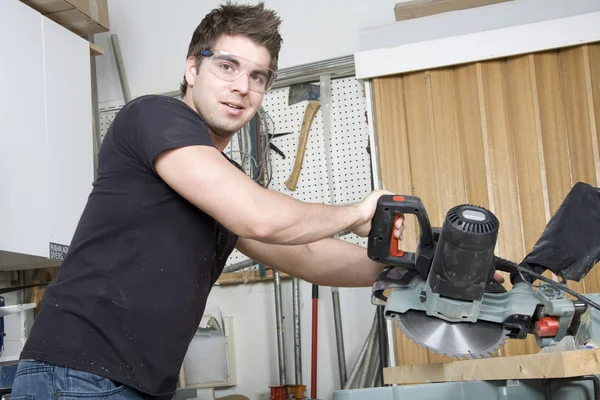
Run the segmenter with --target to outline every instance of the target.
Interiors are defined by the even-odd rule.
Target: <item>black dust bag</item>
[[[596,263],[600,258],[600,189],[579,181],[573,187],[550,220],[541,236],[529,254],[523,259],[523,264],[537,272],[545,270],[549,270],[564,280],[580,281]]]

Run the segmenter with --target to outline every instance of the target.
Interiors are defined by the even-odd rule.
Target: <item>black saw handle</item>
[[[415,196],[385,195],[379,198],[377,206],[371,225],[371,229],[368,239],[368,255],[372,260],[394,266],[399,266],[416,270],[425,277],[429,270],[435,249],[434,234],[427,214],[420,198]],[[414,214],[417,218],[420,230],[420,238],[415,253],[398,250],[398,240],[394,237],[393,232],[395,223],[401,214]]]

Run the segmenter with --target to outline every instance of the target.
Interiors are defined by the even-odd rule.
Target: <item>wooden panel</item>
[[[554,214],[570,190],[573,184],[571,173],[568,141],[559,67],[557,52],[553,51],[529,56],[533,61],[533,69],[539,109],[542,148],[545,161],[544,165],[546,181],[546,190],[548,201],[548,212],[550,218]],[[584,291],[583,283],[569,282],[569,287],[580,292]],[[552,276],[547,271],[544,276]]]
[[[600,374],[600,349],[582,350],[535,354],[495,358],[455,361],[448,363],[414,366],[384,368],[384,383],[389,384],[414,384],[438,382],[474,381],[478,380],[539,379],[575,377]]]
[[[389,78],[380,78],[374,81],[373,93],[374,97],[374,119],[377,135],[377,145],[380,156],[381,178],[383,189],[402,194],[413,194],[409,147],[407,138],[405,109],[404,102],[404,83],[402,77],[391,77]],[[395,328],[395,342],[397,350],[397,358],[400,365],[428,363],[427,352],[407,339],[399,330]],[[401,246],[409,251],[415,251],[417,244],[416,220],[407,218],[406,228]]]
[[[596,186],[600,186],[600,180],[598,177],[600,170],[598,155],[600,152],[599,142],[600,144],[600,44],[594,44],[585,47],[587,51],[587,57],[585,61],[589,69],[589,79],[588,86],[590,106],[590,110],[592,114],[591,122],[593,133],[596,139],[594,145],[596,153],[595,161],[596,169]],[[596,269],[593,276],[585,278],[585,287],[587,293],[596,293],[600,292],[600,278]]]
[[[428,71],[404,75],[405,91],[405,102],[408,142],[411,154],[411,166],[413,190],[422,200],[429,216],[432,226],[440,226],[442,213],[440,193],[438,189],[439,178],[436,164],[438,159],[432,156],[435,151],[432,125],[433,117],[430,113],[430,104],[427,93],[427,82],[430,78]]]
[[[584,181],[598,186],[600,179],[600,43],[580,47],[428,71],[375,80],[376,127],[382,170],[382,180],[386,189],[418,196],[423,200],[433,226],[441,226],[448,208],[466,202],[486,207],[496,214],[500,221],[500,231],[496,251],[497,255],[519,262],[537,241],[547,223],[575,182]],[[447,360],[419,350],[399,339],[400,364],[417,364]],[[539,351],[532,336],[525,341],[513,339],[501,354],[515,356]],[[569,283],[570,287],[584,293],[600,291],[600,270],[592,271],[583,283]],[[411,250],[416,246],[416,230],[406,237],[402,246]],[[407,231],[418,224],[408,221]]]
[[[455,68],[455,91],[456,95],[457,119],[460,139],[465,181],[466,202],[489,209],[488,186],[488,178],[486,172],[486,158],[483,140],[480,104],[476,65],[468,65]]]
[[[532,56],[523,56],[508,60],[507,65],[510,96],[510,108],[514,138],[517,180],[519,189],[519,199],[523,229],[525,251],[529,252],[537,241],[544,230],[547,222],[547,212],[548,206],[545,200],[545,178],[542,174],[544,162],[544,156],[540,150],[541,144],[541,132],[535,75]]]
[[[273,281],[274,277],[274,273],[273,269],[269,268],[265,271],[265,276],[260,276],[260,272],[257,270],[244,270],[221,274],[217,281],[216,285],[224,286],[226,285],[249,284],[247,283],[266,282]],[[291,276],[284,273],[280,273],[280,278],[282,280],[291,278]]]
[[[591,98],[593,105],[592,109],[593,113],[593,123],[595,128],[596,138],[596,150],[600,155],[600,43],[589,45],[584,47],[587,49],[588,56],[586,61],[589,68],[590,81],[588,88],[591,93]],[[600,171],[599,160],[596,158],[596,171],[597,181],[596,185],[600,187]]]
[[[411,154],[411,166],[413,189],[415,194],[421,198],[433,227],[440,226],[442,221],[441,194],[439,187],[440,178],[437,162],[435,142],[434,121],[430,91],[430,77],[429,72],[411,74],[407,74],[404,79],[405,87],[405,101],[408,141]],[[428,362],[437,357],[427,352]],[[417,224],[416,218],[412,218],[411,223]]]
[[[465,181],[462,158],[461,142],[458,130],[456,99],[454,88],[454,72],[452,68],[430,71],[428,93],[430,97],[431,108],[433,112],[433,124],[432,129],[434,144],[431,154],[437,161],[438,190],[441,203],[441,216],[440,227],[448,210],[455,206],[466,202]]]
[[[505,63],[501,61],[494,61],[481,64],[481,72],[480,76],[483,95],[484,110],[492,189],[492,196],[490,207],[500,221],[500,229],[497,248],[499,256],[512,260],[521,260],[524,254],[522,238],[519,236],[522,231],[521,218],[518,202],[518,193],[513,141]]]
[[[545,165],[550,216],[554,214],[571,188],[573,183],[571,177],[565,115],[557,56],[556,51],[534,55],[535,75],[539,110],[543,152],[546,161]]]
[[[590,112],[587,93],[587,85],[585,77],[583,47],[577,47],[559,51],[559,64],[566,120],[568,145],[571,163],[571,171],[573,184],[580,181],[588,183],[596,184],[595,162],[592,147],[592,134],[589,116]],[[591,271],[583,281],[583,287],[580,286],[576,288],[587,293],[586,283],[600,280],[600,271],[596,269]]]
[[[596,184],[595,162],[593,157],[591,131],[589,115],[589,107],[587,95],[587,85],[585,80],[583,51],[582,47],[559,51],[559,57],[565,113],[566,117],[568,142],[570,154],[573,183],[580,181]]]
[[[454,72],[452,68],[430,71],[426,84],[430,115],[432,139],[433,147],[430,154],[437,172],[438,181],[436,186],[440,208],[439,220],[436,226],[441,227],[448,210],[455,206],[466,202],[465,183],[462,161],[460,139],[458,131],[456,100],[454,88]],[[429,363],[450,361],[450,357],[429,353]]]
[[[381,133],[376,136],[381,175],[382,188],[396,193],[411,195],[412,191],[410,164],[410,154],[408,146],[406,130],[403,81],[402,77],[389,77],[376,79],[373,86],[374,106],[374,122],[376,131]],[[411,247],[416,247],[416,243],[405,242]]]
[[[521,215],[519,206],[514,145],[510,115],[510,108],[508,88],[506,73],[506,65],[504,61],[493,61],[480,64],[478,68],[478,78],[483,101],[483,111],[484,129],[487,133],[487,144],[489,155],[489,165],[492,195],[490,199],[490,207],[497,217],[500,223],[496,255],[514,261],[520,261],[524,256]],[[505,348],[505,354],[514,355],[531,353],[534,349],[528,341],[518,340],[511,340]]]

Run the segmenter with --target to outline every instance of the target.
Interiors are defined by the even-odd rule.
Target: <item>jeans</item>
[[[109,379],[93,374],[73,369],[38,361],[31,361],[21,360],[17,369],[10,399],[15,400],[53,400],[58,398],[62,400],[81,399],[90,399],[125,400],[134,399],[139,400],[143,398],[133,389],[116,383]]]

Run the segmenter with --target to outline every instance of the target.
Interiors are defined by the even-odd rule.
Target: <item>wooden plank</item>
[[[524,258],[524,244],[522,230],[522,218],[519,206],[519,195],[517,185],[517,173],[514,152],[514,146],[507,79],[506,74],[506,65],[504,61],[483,62],[478,69],[482,102],[482,119],[487,138],[484,142],[487,146],[489,155],[489,170],[491,185],[490,208],[499,220],[500,225],[496,250],[496,254],[501,257],[518,262]],[[510,340],[508,345],[504,349],[504,354],[515,355],[532,353],[536,348],[532,340]]]
[[[593,115],[591,122],[592,126],[595,130],[595,141],[594,145],[597,155],[600,151],[599,142],[600,144],[600,43],[586,46],[587,53],[586,62],[589,69],[589,73],[588,92],[591,97],[590,111]],[[596,293],[600,292],[600,281],[597,270],[599,266],[596,266],[594,274],[596,276],[585,280],[585,286],[587,293]],[[598,165],[598,158],[595,159],[597,181],[596,186],[600,186],[600,179],[597,178],[600,173],[600,168]]]
[[[517,162],[517,176],[520,189],[519,193],[523,227],[525,253],[530,252],[543,232],[550,217],[550,211],[548,195],[546,171],[545,166],[546,162],[543,150],[543,142],[539,101],[535,67],[535,57],[531,55],[513,58],[507,61],[511,104],[511,113],[515,144],[515,155]],[[549,270],[543,274],[550,279],[557,279]]]
[[[600,106],[598,103],[598,98],[600,91],[600,78],[598,75],[600,72],[600,60],[597,59],[598,54],[598,45],[594,46],[587,46],[582,46],[583,55],[584,73],[586,85],[586,93],[588,104],[590,130],[592,143],[592,151],[594,159],[594,168],[596,172],[596,185],[600,187],[600,157],[598,145],[598,129],[600,117],[598,114],[600,110]]]
[[[595,162],[592,149],[591,129],[589,115],[589,109],[584,68],[583,47],[577,47],[560,51],[559,56],[565,112],[566,117],[568,141],[570,154],[573,182],[581,181],[596,185]]]
[[[412,194],[410,167],[410,153],[408,147],[406,128],[406,122],[404,102],[404,88],[402,76],[378,78],[373,81],[375,138],[377,142],[378,154],[380,165],[380,177],[384,189],[399,194]]]
[[[439,382],[488,380],[564,378],[600,374],[600,349],[591,349],[549,353],[543,353],[524,355],[471,360],[465,360],[434,364],[393,367],[384,369],[384,383],[389,384],[414,384]]]
[[[600,154],[600,43],[596,43],[586,46],[585,46],[588,54],[587,61],[589,68],[590,80],[588,89],[591,93],[593,105],[593,114],[594,118],[592,123],[595,124],[597,152]],[[597,186],[600,186],[600,167],[598,164],[599,160],[596,158],[596,166]]]
[[[429,72],[419,72],[404,75],[406,119],[408,142],[411,154],[411,171],[414,196],[415,195],[421,198],[428,214],[432,226],[441,226],[442,220],[442,214],[439,187],[439,180],[434,140],[432,131],[433,117],[430,111],[430,104],[427,92],[428,88]]]
[[[404,75],[404,92],[408,143],[411,154],[411,176],[414,195],[420,197],[424,205],[432,227],[441,226],[442,222],[441,195],[439,188],[439,173],[436,147],[433,129],[434,121],[430,91],[430,73],[428,71]],[[417,219],[411,215],[407,219],[407,223],[418,226]],[[437,357],[427,351],[427,358],[429,362]]]
[[[433,112],[433,135],[435,147],[434,152],[437,161],[438,189],[440,194],[442,217],[444,219],[448,210],[455,206],[466,202],[465,179],[463,168],[462,149],[458,126],[454,74],[453,68],[448,68],[430,71],[430,93]]]
[[[430,71],[426,84],[430,115],[430,122],[433,147],[430,152],[434,161],[433,165],[436,169],[439,210],[441,214],[438,226],[442,225],[448,211],[452,208],[466,202],[465,181],[463,169],[461,143],[458,129],[454,74],[453,68],[447,68]],[[450,357],[429,353],[429,363],[450,361]]]
[[[544,166],[547,185],[546,189],[548,200],[548,210],[550,217],[554,214],[570,190],[573,184],[571,174],[570,158],[566,124],[566,118],[562,94],[561,81],[557,51],[552,51],[529,56],[533,59],[537,101],[539,109],[542,146],[545,162]],[[583,283],[569,282],[568,286],[579,292],[584,292]],[[544,276],[553,277],[552,273],[546,272]]]
[[[457,119],[461,152],[462,153],[466,195],[466,202],[489,209],[488,184],[488,178],[486,172],[485,152],[483,138],[477,75],[477,68],[475,64],[456,67],[454,76],[456,97]]]
[[[488,173],[487,152],[487,145],[484,147],[484,128],[482,118],[482,107],[483,102],[480,98],[478,79],[478,68],[476,64],[454,67],[454,73],[457,119],[461,152],[463,161],[462,166],[465,183],[465,202],[489,209],[488,187],[491,189],[491,177]],[[501,272],[506,281],[505,286],[510,287],[509,274]],[[505,345],[499,351],[500,355],[505,353]]]
[[[412,153],[408,143],[404,99],[404,81],[402,75],[393,77],[379,78],[374,81],[374,112],[375,134],[379,153],[381,182],[384,189],[400,194],[413,194],[410,159]],[[396,328],[395,333],[396,357],[400,365],[428,363],[427,352],[412,342]],[[418,233],[416,219],[407,216],[407,220],[402,247],[411,252],[416,249]]]
[[[559,64],[566,121],[568,147],[570,155],[572,180],[573,184],[580,181],[596,185],[596,176],[595,163],[592,145],[592,132],[590,124],[590,106],[587,93],[583,49],[578,47],[558,51]],[[587,293],[587,282],[593,284],[600,279],[600,270],[594,268],[583,281],[583,287],[579,286],[577,289]],[[569,283],[573,287],[577,283]]]
[[[428,16],[447,12],[461,10],[493,4],[507,1],[509,0],[414,0],[397,3],[395,6],[395,15],[396,21],[400,21]]]
[[[268,282],[273,281],[274,277],[273,269],[268,268],[270,269],[266,269],[265,277],[261,277],[259,270],[243,270],[227,273],[222,273],[216,283],[216,284],[221,286],[228,285],[241,284],[263,282]],[[286,279],[291,278],[291,275],[280,273],[280,279]]]
[[[380,175],[383,189],[399,194],[412,195],[413,193],[410,165],[410,154],[407,138],[406,120],[404,102],[404,86],[402,76],[375,79],[374,92],[375,114],[374,119],[377,144],[379,153]],[[405,250],[414,251],[417,245],[418,232],[414,223],[406,223],[404,238],[401,245]]]
[[[93,56],[103,55],[104,54],[104,50],[100,47],[95,44],[90,42],[89,45],[90,51],[90,55]]]
[[[507,60],[508,84],[510,96],[510,103],[511,121],[514,140],[516,165],[516,173],[519,192],[519,202],[523,227],[525,251],[530,252],[544,230],[549,216],[548,206],[545,200],[545,176],[543,176],[544,155],[540,150],[542,144],[538,145],[538,136],[541,140],[541,128],[539,118],[539,110],[537,99],[535,76],[535,71],[530,69],[534,65],[529,56],[523,56]]]
[[[571,177],[570,156],[568,148],[566,121],[557,56],[557,52],[548,52],[534,55],[535,76],[539,109],[543,153],[546,161],[545,166],[550,216],[554,214],[571,188],[573,183]]]
[[[485,119],[486,123],[493,202],[491,202],[491,207],[500,222],[500,230],[498,240],[498,255],[507,259],[517,261],[521,260],[524,254],[522,235],[521,217],[518,204],[519,196],[517,186],[516,168],[508,92],[505,63],[501,61],[494,61],[481,64],[481,73]]]

